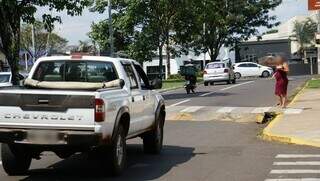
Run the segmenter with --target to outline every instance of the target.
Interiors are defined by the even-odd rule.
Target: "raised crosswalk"
[[[281,109],[273,107],[231,107],[225,106],[227,107],[209,106],[169,106],[168,111],[171,112],[191,113],[194,113],[203,111],[207,111],[219,113],[244,113],[249,114],[247,113],[256,114],[268,112],[274,112],[286,114],[299,114],[303,112],[303,109],[289,108],[285,109]]]
[[[316,154],[280,154],[275,157],[275,161],[273,163],[272,169],[269,174],[269,178],[264,181],[320,181],[320,155]]]

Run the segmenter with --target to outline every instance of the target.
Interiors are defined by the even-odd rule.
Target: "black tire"
[[[241,78],[241,74],[237,72],[235,74],[236,79],[240,79]]]
[[[117,132],[115,137],[112,143],[109,156],[110,156],[110,165],[112,173],[112,175],[117,176],[121,174],[125,168],[126,166],[127,157],[126,142],[126,135],[125,131],[124,126],[120,124],[120,125]]]
[[[264,78],[266,78],[270,76],[270,73],[267,71],[263,71],[262,76]]]
[[[187,94],[190,94],[190,90],[191,89],[187,88],[186,89]]]
[[[1,150],[2,164],[4,169],[7,174],[11,176],[20,175],[26,174],[30,166],[32,159],[30,155],[27,152],[22,146],[14,145],[2,144],[1,146]]]
[[[210,84],[208,82],[204,82],[204,86],[208,86]]]
[[[210,85],[213,86],[214,84],[214,82],[211,82]]]
[[[143,136],[143,144],[144,152],[148,154],[160,154],[162,150],[163,146],[163,134],[164,118],[164,114],[162,113],[161,112],[157,122],[156,128],[153,130],[147,133]]]

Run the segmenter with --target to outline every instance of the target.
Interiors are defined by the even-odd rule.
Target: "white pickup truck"
[[[41,58],[37,60],[23,86],[18,88],[16,87],[0,89],[0,135],[2,162],[3,167],[7,174],[12,175],[24,174],[28,171],[32,159],[40,159],[41,153],[45,151],[52,151],[62,158],[66,158],[77,152],[90,152],[99,153],[99,159],[104,166],[109,166],[113,174],[117,175],[122,172],[126,164],[126,139],[137,137],[143,138],[143,146],[146,153],[159,154],[162,148],[163,140],[163,130],[165,119],[165,106],[163,97],[152,89],[161,86],[161,81],[155,81],[150,83],[142,68],[136,61],[118,58],[74,55],[75,56],[57,56]]]

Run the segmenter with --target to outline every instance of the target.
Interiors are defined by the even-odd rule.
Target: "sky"
[[[69,45],[74,45],[78,44],[79,40],[85,41],[90,39],[87,34],[90,30],[90,25],[94,22],[98,22],[106,18],[107,18],[107,13],[103,14],[93,13],[86,9],[81,16],[71,17],[62,12],[63,13],[58,13],[54,12],[53,15],[59,15],[62,20],[62,24],[56,24],[55,28],[55,32],[69,41]],[[306,15],[309,13],[307,7],[307,0],[283,0],[283,3],[274,10],[270,14],[277,16],[279,22],[284,22],[288,20],[292,17],[298,15]],[[46,13],[51,13],[45,8],[39,8],[37,14],[37,18],[41,19],[41,14]]]

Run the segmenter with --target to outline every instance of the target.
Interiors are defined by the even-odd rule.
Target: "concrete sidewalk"
[[[286,143],[305,145],[320,147],[320,89],[312,89],[304,88],[294,99],[289,106],[287,110],[297,111],[293,114],[281,114],[266,127],[263,132],[263,138],[269,140],[274,141],[278,141]],[[300,111],[297,110],[304,110]]]

